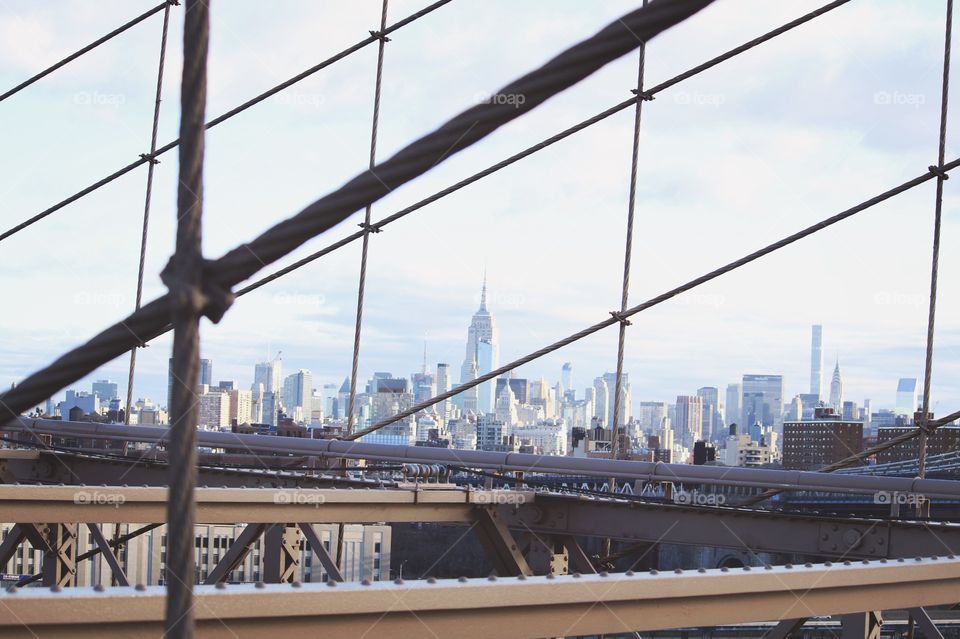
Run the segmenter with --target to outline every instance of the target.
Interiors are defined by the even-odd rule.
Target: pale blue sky
[[[944,1],[855,0],[824,17],[664,92],[644,109],[631,300],[634,304],[924,172],[936,157]],[[501,329],[501,361],[508,361],[597,321],[618,306],[626,210],[632,113],[626,111],[388,227],[371,241],[361,377],[383,369],[405,375],[419,368],[426,334],[429,362],[446,361],[458,371],[484,268],[490,275],[491,307]],[[921,376],[934,190],[931,183],[638,317],[629,331],[626,363],[636,400],[671,400],[705,385],[723,386],[746,373],[783,373],[788,397],[808,389],[810,324],[823,323],[826,373],[840,355],[848,399],[892,406],[898,376]],[[373,45],[208,133],[204,250],[214,258],[343,183],[366,166],[376,51]],[[0,221],[6,229],[147,151],[161,19],[158,15],[0,105]],[[0,283],[6,311],[0,318],[0,381],[14,382],[127,313],[133,306],[145,173],[143,167],[0,245]],[[379,149],[386,156],[487,94],[640,3],[636,2],[457,0],[394,34],[387,45]],[[204,355],[213,359],[215,378],[251,382],[253,363],[282,348],[285,369],[310,368],[317,384],[340,381],[349,372],[359,247],[355,244],[238,301],[220,326],[204,325]],[[379,24],[379,2],[220,1],[213,4],[208,115],[213,117],[360,39]],[[622,59],[374,206],[374,219],[395,211],[626,98],[636,78],[636,55]],[[40,2],[0,0],[0,87],[14,84],[154,4],[154,0]],[[647,49],[647,85],[653,85],[820,5],[806,0],[719,0],[702,13],[653,41]],[[953,180],[947,183],[933,399],[938,414],[960,407],[960,218]],[[146,299],[164,292],[158,276],[173,246],[176,154],[167,154],[157,170],[147,266]],[[557,380],[562,362],[572,360],[578,392],[615,363],[615,327],[518,371]],[[173,11],[159,142],[176,137],[182,6]],[[136,392],[165,402],[169,338],[161,338],[140,354]],[[353,231],[359,215],[293,254],[289,262]],[[428,3],[394,0],[389,4],[391,24]],[[127,360],[122,357],[91,376],[125,380]],[[952,108],[946,159],[955,157],[956,108]]]

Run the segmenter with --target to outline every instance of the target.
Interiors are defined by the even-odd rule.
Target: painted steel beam
[[[284,489],[198,488],[196,492],[196,522],[201,523],[252,523],[303,522],[307,523],[452,522],[470,522],[475,504],[503,503],[516,501],[533,502],[535,492],[505,490],[477,491],[458,488],[390,489]],[[65,486],[0,485],[0,511],[5,519],[12,522],[57,521],[92,523],[119,521],[144,523],[165,522],[167,487]]]
[[[168,483],[168,466],[166,462],[148,458],[141,459],[136,454],[126,458],[107,458],[84,454],[18,449],[0,449],[0,483],[29,483],[79,485],[117,484],[162,486]],[[199,486],[208,486],[286,488],[330,488],[334,487],[355,488],[394,486],[395,482],[305,474],[311,470],[303,462],[292,470],[231,468],[226,459],[223,467],[198,467],[197,482]],[[276,457],[232,456],[235,465],[252,465],[269,464],[271,460],[289,462],[290,458]],[[211,458],[223,458],[211,454]],[[200,454],[201,462],[205,456]]]
[[[499,576],[507,576],[532,575],[533,573],[518,545],[516,540],[495,508],[485,507],[475,510],[476,524],[474,530]]]
[[[117,557],[114,553],[98,525],[94,523],[87,523],[86,525],[105,560],[108,564],[114,577],[121,586],[126,586],[130,585],[128,580]]]
[[[797,619],[789,619],[781,621],[775,626],[763,635],[763,639],[789,639],[792,635],[802,628],[808,617],[802,617]]]
[[[752,570],[570,576],[359,583],[202,587],[195,589],[197,632],[205,637],[239,639],[277,635],[314,636],[320,628],[327,636],[432,636],[470,639],[507,638],[584,635],[734,624],[796,618],[798,614],[814,616],[849,615],[876,609],[898,609],[954,603],[960,583],[960,559],[923,559],[898,562],[877,561],[835,566],[816,565]],[[165,592],[161,586],[142,589],[112,588],[99,592],[85,587],[56,592],[34,588],[0,594],[0,632],[4,637],[69,636],[74,638],[99,637],[109,634],[149,638],[161,635]]]
[[[943,635],[923,607],[909,609],[910,615],[920,627],[923,632],[926,639],[944,639]]]
[[[655,542],[748,549],[754,552],[788,553],[827,558],[886,558],[960,554],[960,528],[958,524],[815,516],[733,508],[692,506],[590,498],[529,491],[455,489],[444,488],[356,490],[342,489],[275,489],[201,488],[197,489],[197,516],[200,523],[329,523],[436,522],[473,523],[477,506],[501,503],[497,511],[509,529],[548,536],[607,537],[622,541]],[[166,489],[162,487],[26,486],[0,485],[0,510],[10,522],[52,521],[96,523],[119,521],[145,523],[164,522]]]
[[[310,548],[321,563],[330,580],[341,582],[344,581],[342,574],[339,567],[331,556],[326,547],[322,542],[311,524],[305,523],[300,523],[299,527]]]
[[[662,542],[686,545],[723,547],[748,550],[753,552],[788,553],[827,558],[889,558],[960,554],[960,524],[835,517],[823,517],[734,508],[693,506],[591,498],[564,495],[537,493],[535,501],[518,508],[500,507],[500,514],[512,529],[530,531],[543,535],[566,534],[581,537],[609,537],[620,541]]]
[[[207,577],[204,583],[208,585],[215,584],[226,580],[230,572],[236,569],[250,551],[253,544],[262,534],[266,526],[265,524],[248,524],[232,543],[227,551]]]
[[[0,566],[6,565],[14,555],[21,544],[26,538],[27,534],[24,525],[17,523],[8,531],[6,536],[0,544]]]
[[[585,475],[635,480],[666,481],[690,484],[745,486],[773,489],[874,494],[881,492],[917,493],[931,499],[960,499],[960,482],[946,480],[846,475],[813,472],[618,460],[409,446],[397,446],[328,439],[309,439],[204,431],[198,431],[197,446],[249,452],[254,451],[323,457],[379,460],[401,463],[449,464],[514,472]],[[168,441],[170,432],[165,428],[35,419],[20,417],[3,426],[10,431],[71,437],[158,443]]]

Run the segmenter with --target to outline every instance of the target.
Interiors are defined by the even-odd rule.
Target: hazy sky
[[[644,107],[630,300],[634,304],[925,172],[936,159],[945,1],[857,0],[663,93]],[[389,227],[371,238],[360,377],[381,370],[405,376],[419,369],[425,338],[431,367],[444,360],[458,373],[468,326],[486,268],[504,363],[604,318],[619,305],[633,118],[629,109]],[[892,407],[897,377],[922,375],[934,194],[932,182],[633,319],[626,355],[635,401],[673,397],[738,380],[743,373],[782,373],[788,397],[808,390],[810,324],[824,324],[825,385],[839,356],[848,399]],[[204,252],[214,258],[329,192],[366,167],[376,54],[372,45],[212,130],[207,137]],[[0,221],[6,229],[137,158],[148,149],[161,21],[159,14],[0,105]],[[0,244],[0,381],[13,383],[128,313],[133,307],[146,169],[141,168]],[[607,0],[457,0],[392,35],[386,51],[379,145],[381,159],[640,3]],[[203,324],[204,356],[214,359],[214,378],[252,382],[253,363],[282,349],[285,369],[310,368],[317,384],[340,381],[349,373],[359,257],[358,242],[238,301],[220,325]],[[213,2],[208,113],[211,118],[367,36],[380,22],[377,0],[347,2],[222,0]],[[625,99],[636,82],[636,54],[623,58],[375,205],[376,220]],[[0,88],[6,89],[155,4],[157,0],[50,1],[0,0]],[[651,86],[823,4],[804,0],[719,0],[698,15],[652,41],[647,50],[646,85]],[[946,183],[933,404],[938,415],[960,408],[960,221],[954,179]],[[174,245],[176,153],[168,153],[157,168],[146,271],[146,300],[165,291],[158,276]],[[572,361],[577,393],[616,363],[616,327],[518,370],[518,375],[559,379],[561,363]],[[159,143],[177,137],[182,7],[173,8]],[[170,337],[158,339],[139,355],[136,394],[165,402]],[[285,264],[354,231],[362,212],[288,257]],[[391,1],[390,24],[428,4],[423,0]],[[92,374],[126,383],[126,356]],[[946,160],[956,157],[954,106]]]

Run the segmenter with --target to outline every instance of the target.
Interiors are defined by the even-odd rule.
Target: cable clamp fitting
[[[389,42],[392,40],[384,34],[384,33],[380,31],[370,30],[369,32],[371,36],[385,43]]]
[[[937,430],[937,426],[930,422],[932,421],[922,420],[917,426],[925,435],[930,436],[934,434]]]
[[[167,285],[169,292],[172,316],[205,316],[213,322],[218,323],[232,304],[235,298],[234,294],[228,287],[224,287],[209,275],[210,260],[204,259],[201,269],[203,276],[199,286],[186,282],[179,278],[175,264],[176,254],[169,261],[161,273],[161,280]]]
[[[616,311],[610,311],[609,314],[616,320],[625,326],[631,326],[632,324],[623,313]]]
[[[364,222],[357,225],[366,233],[380,233],[383,229],[374,224],[369,224]]]
[[[655,99],[655,95],[648,91],[640,91],[636,89],[632,89],[631,93],[638,96],[642,101],[652,101]]]
[[[146,160],[151,164],[156,165],[160,163],[155,154],[145,153],[141,153],[139,156],[141,159]]]
[[[948,173],[942,167],[934,165],[928,167],[929,171],[941,179],[945,180],[949,179]]]

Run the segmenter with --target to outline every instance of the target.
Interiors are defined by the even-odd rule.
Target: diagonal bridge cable
[[[12,96],[53,72],[124,32],[155,14],[166,9],[168,11],[170,5],[178,5],[180,0],[165,0],[165,1],[136,17],[95,41],[70,55],[0,95],[0,102]]]
[[[496,95],[525,96],[522,106],[495,99],[468,109],[328,195],[218,259],[205,262],[202,279],[201,312],[217,323],[233,301],[230,288],[367,206],[489,135],[500,127],[526,113],[657,35],[709,5],[712,0],[654,0],[647,7],[630,12],[593,35],[564,51],[540,67],[502,88]],[[17,416],[72,382],[165,329],[172,316],[173,296],[168,292],[22,381],[19,385],[0,396],[0,406],[9,418]]]
[[[206,123],[204,127],[208,130],[299,82],[357,51],[379,40],[379,36],[371,35],[364,39],[285,81],[269,89]],[[141,157],[46,209],[0,234],[0,241],[4,240],[96,190],[110,183],[149,161],[151,158]],[[439,0],[382,30],[384,36],[413,22],[452,1],[453,0]],[[177,147],[181,143],[178,138],[157,149],[153,154],[155,158]],[[154,10],[160,10],[161,6]]]

